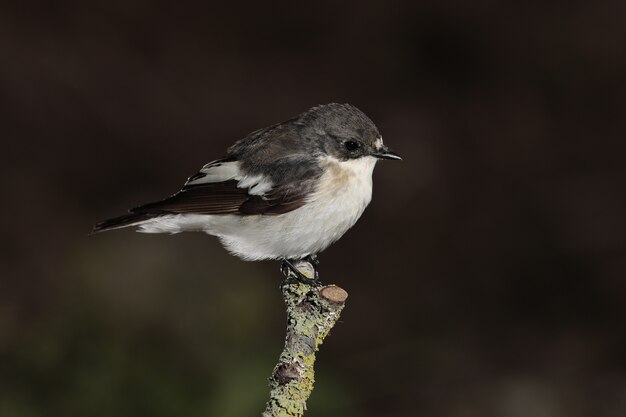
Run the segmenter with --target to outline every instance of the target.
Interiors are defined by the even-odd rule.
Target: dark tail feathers
[[[98,232],[127,227],[158,216],[160,214],[154,213],[131,213],[103,221],[96,224],[93,229],[92,233],[98,233]]]

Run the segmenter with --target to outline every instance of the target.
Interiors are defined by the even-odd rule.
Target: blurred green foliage
[[[210,271],[202,271],[203,260],[208,256],[224,257],[217,253],[203,251],[207,238],[195,239],[183,244],[190,263],[187,267],[176,266],[168,252],[174,248],[165,239],[137,238],[127,239],[128,233],[118,235],[89,237],[72,253],[68,253],[64,271],[58,271],[63,284],[61,297],[66,304],[56,306],[32,324],[4,335],[0,353],[0,413],[3,417],[44,416],[199,416],[214,415],[243,416],[260,414],[269,393],[267,380],[282,348],[282,316],[278,270],[255,277],[253,264],[233,263],[227,266],[212,264]],[[335,382],[332,372],[325,371],[320,377],[326,386],[316,392],[318,408],[312,415],[331,415],[348,400],[346,392]],[[220,281],[219,276],[231,276],[236,282]],[[232,268],[239,271],[233,278]]]

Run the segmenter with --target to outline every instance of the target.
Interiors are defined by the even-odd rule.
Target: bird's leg
[[[283,259],[281,267],[281,271],[288,279],[291,275],[298,281],[307,285],[316,286],[321,285],[317,277],[317,272],[314,268],[315,273],[314,278],[310,278],[303,274],[299,269],[294,266],[293,260]]]
[[[307,255],[307,256],[303,258],[303,260],[311,264],[314,270],[314,281],[319,282],[319,274],[318,270],[320,265],[320,263],[317,257],[317,255],[313,254],[311,255]]]
[[[305,275],[297,268],[295,266],[292,260],[287,259],[283,259],[282,263],[281,268],[282,273],[288,278],[291,276],[295,278],[298,281],[305,284],[311,285],[314,280],[311,278],[309,278]]]
[[[308,255],[302,259],[308,262],[317,270],[317,269],[320,265],[320,263],[318,259],[316,254],[311,254],[313,255]]]

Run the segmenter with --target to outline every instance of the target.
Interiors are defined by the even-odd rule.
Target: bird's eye
[[[345,146],[348,151],[355,151],[361,147],[360,143],[354,140],[350,140],[345,142]]]

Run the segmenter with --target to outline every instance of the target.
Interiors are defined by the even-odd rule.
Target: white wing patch
[[[249,188],[248,193],[251,195],[257,195],[262,196],[273,188],[273,184],[271,180],[262,175],[255,175],[253,176],[248,176],[244,177],[240,180],[238,184],[238,188]]]
[[[241,172],[239,161],[222,162],[218,160],[207,164],[195,175],[189,178],[185,185],[194,185],[223,182],[233,180],[238,181],[237,188],[247,188],[250,195],[257,195],[262,196],[273,188],[273,182],[263,175],[246,175]]]
[[[240,180],[241,178],[240,170],[238,161],[222,162],[218,161],[214,161],[207,164],[199,171],[199,173],[189,178],[185,185],[192,185],[223,182],[231,180]]]

